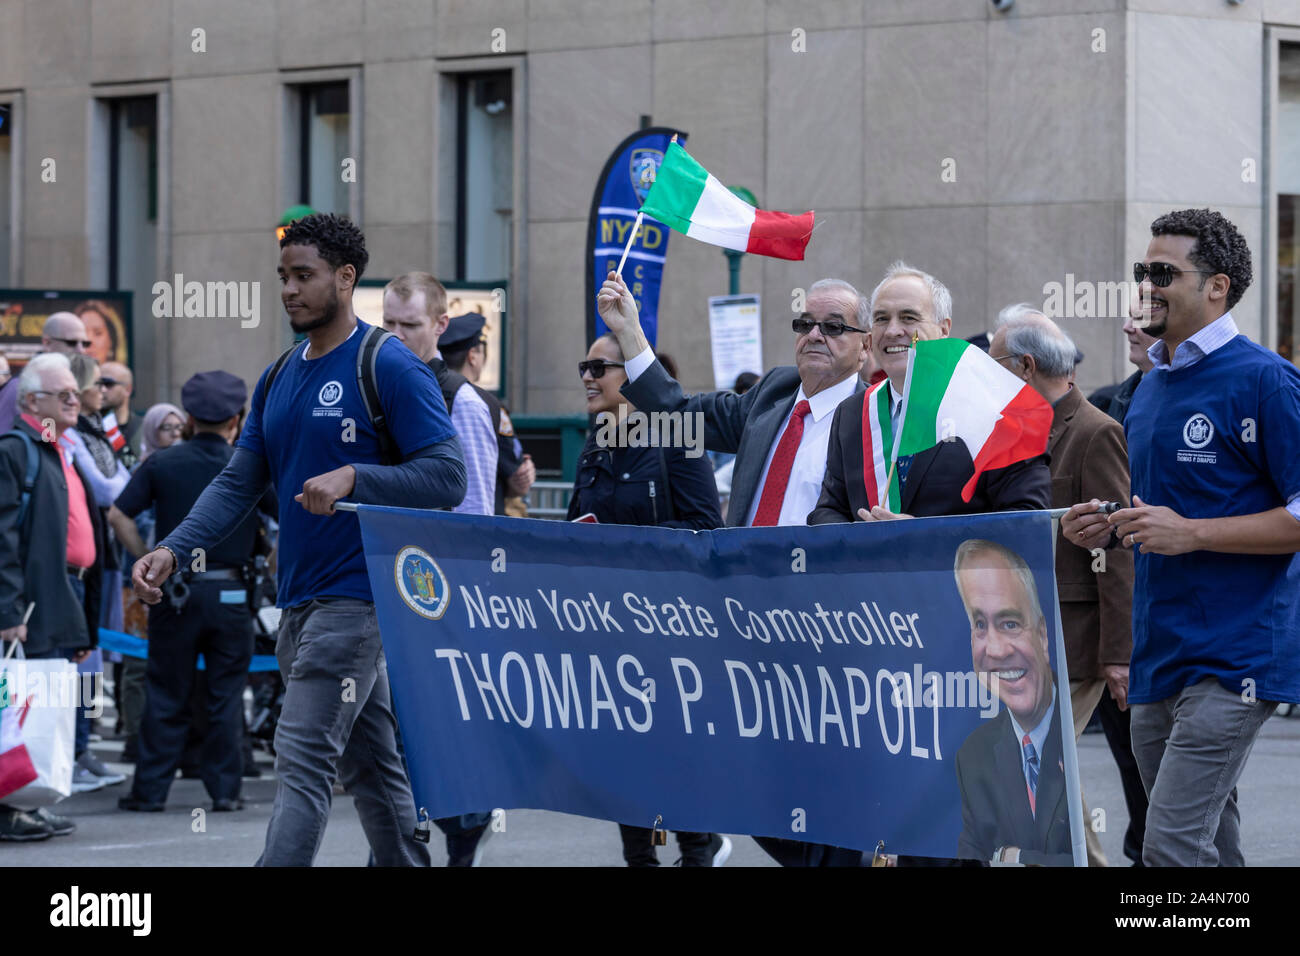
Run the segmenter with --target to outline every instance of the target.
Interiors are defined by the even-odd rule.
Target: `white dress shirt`
[[[752,525],[775,451],[799,401],[808,400],[811,411],[804,419],[804,426],[800,444],[795,456],[777,525],[805,525],[809,513],[816,508],[825,471],[833,412],[841,402],[854,394],[859,378],[855,372],[839,383],[823,390],[811,398],[806,396],[801,385],[790,413],[778,429],[767,455],[745,522],[746,527]],[[647,348],[624,364],[624,369],[629,381],[634,381],[653,364],[655,357],[652,348]]]
[[[777,525],[806,525],[808,515],[817,505],[825,472],[833,413],[840,403],[854,394],[859,380],[855,372],[842,381],[808,398],[801,384],[794,404],[807,399],[811,410],[804,419],[801,440],[794,459]],[[768,453],[746,520],[746,526],[751,525],[756,514],[774,454],[793,414],[793,406],[791,413],[783,422]]]

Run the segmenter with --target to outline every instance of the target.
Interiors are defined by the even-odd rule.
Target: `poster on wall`
[[[452,317],[474,313],[482,315],[486,320],[482,333],[486,341],[486,352],[482,374],[476,385],[503,398],[505,359],[504,354],[507,280],[494,282],[443,282],[447,292],[447,314]],[[371,324],[383,325],[383,291],[390,279],[363,279],[353,293],[353,309],[358,318]]]
[[[46,320],[56,312],[70,312],[80,317],[86,329],[86,351],[100,363],[115,361],[130,365],[132,346],[129,318],[131,314],[132,293],[128,291],[78,290],[0,289],[0,350],[15,372],[24,365],[31,357],[41,351],[42,331]]]

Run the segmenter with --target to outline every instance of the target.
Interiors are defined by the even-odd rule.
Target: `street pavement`
[[[269,754],[257,754],[263,777],[244,781],[245,810],[233,813],[213,813],[200,781],[176,779],[164,813],[132,813],[116,810],[116,800],[129,788],[129,782],[65,800],[54,809],[77,822],[76,833],[36,843],[0,843],[0,866],[247,866],[255,862],[262,848],[276,784]],[[1300,717],[1274,717],[1265,724],[1239,787],[1246,861],[1253,866],[1300,866],[1300,819],[1294,809],[1300,786]],[[621,866],[621,845],[615,823],[546,811],[510,810],[503,815],[504,831],[494,833],[484,850],[483,866]],[[1105,811],[1105,829],[1098,835],[1112,865],[1127,865],[1121,850],[1128,819],[1118,773],[1102,734],[1084,734],[1079,745],[1081,776],[1089,807]],[[350,796],[335,796],[332,814],[316,863],[322,866],[363,866],[369,850]],[[750,838],[731,834],[734,849],[728,866],[775,866]],[[107,740],[91,746],[113,769],[130,774],[131,766],[120,763],[121,741]],[[446,861],[440,830],[434,830],[430,845],[435,865]],[[658,850],[662,864],[670,865],[679,857],[674,840]]]

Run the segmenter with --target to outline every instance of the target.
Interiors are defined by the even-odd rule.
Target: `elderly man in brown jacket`
[[[1025,304],[1004,308],[990,345],[990,355],[1027,382],[1053,406],[1054,418],[1048,442],[1053,508],[1091,500],[1126,502],[1129,491],[1128,455],[1123,426],[1091,405],[1071,382],[1076,352],[1073,342],[1046,316]],[[1119,549],[1089,552],[1060,541],[1056,550],[1056,572],[1076,738],[1083,732],[1107,685],[1121,710],[1127,708],[1128,671],[1132,648],[1131,623],[1134,567],[1131,554]],[[1107,865],[1085,804],[1085,832],[1090,865]]]

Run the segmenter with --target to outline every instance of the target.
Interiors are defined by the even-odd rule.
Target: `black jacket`
[[[30,602],[36,605],[28,624],[24,651],[28,656],[55,650],[72,650],[97,646],[101,596],[101,569],[106,547],[104,527],[88,481],[78,468],[95,537],[96,561],[84,577],[86,596],[84,605],[77,602],[66,573],[68,490],[57,450],[20,418],[13,426],[26,432],[36,441],[40,465],[23,529],[16,527],[27,466],[27,450],[24,441],[11,434],[0,435],[0,630],[19,625]]]
[[[1122,383],[1103,387],[1095,391],[1089,398],[1090,403],[1119,422],[1123,425],[1135,392],[1143,376],[1143,372],[1138,370]]]
[[[569,521],[591,511],[602,524],[644,525],[701,530],[722,527],[722,521],[716,486],[707,455],[689,459],[682,448],[598,448],[594,431],[589,437],[578,462],[578,470],[568,512]],[[668,486],[665,490],[665,472]]]
[[[964,441],[944,441],[914,456],[901,491],[901,513],[921,517],[1051,508],[1051,480],[1047,455],[985,472],[978,481],[970,503],[961,500],[961,490],[975,472],[973,461]],[[857,521],[857,510],[868,506],[863,466],[862,423],[864,392],[845,400],[836,410],[829,441],[826,473],[817,507],[808,517],[809,525]]]

